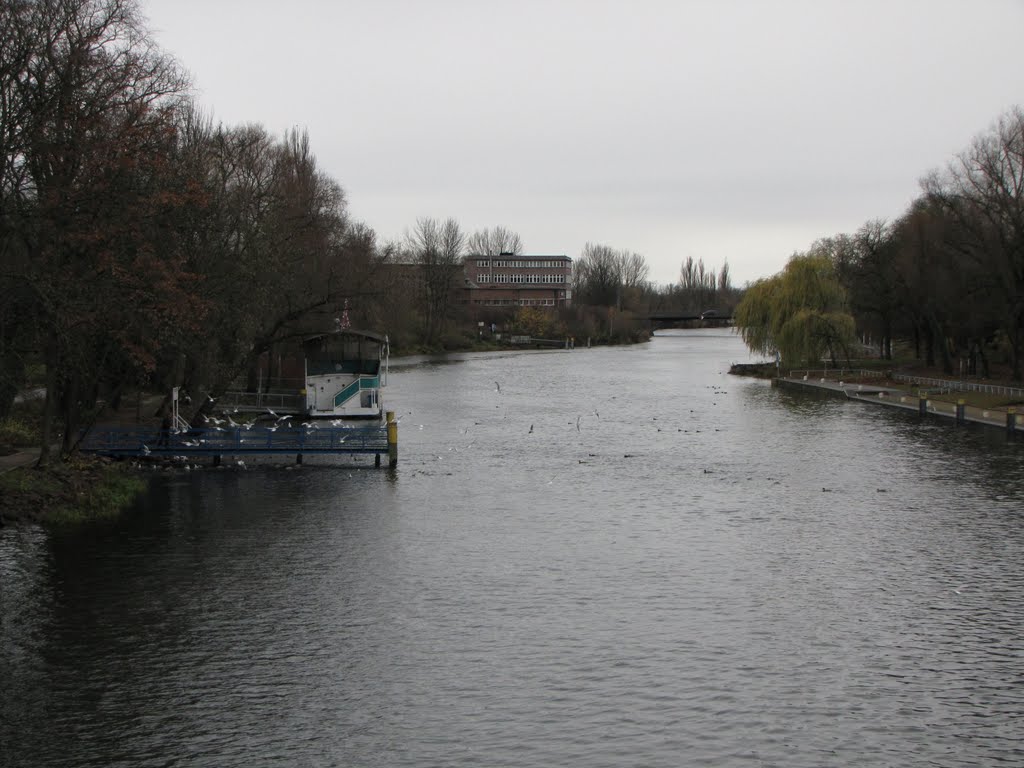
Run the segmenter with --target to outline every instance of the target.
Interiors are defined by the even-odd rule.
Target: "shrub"
[[[15,416],[0,421],[0,444],[15,447],[35,445],[38,441],[38,429],[25,419]]]

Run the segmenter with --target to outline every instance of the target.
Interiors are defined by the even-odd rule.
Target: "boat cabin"
[[[388,370],[389,348],[387,336],[371,332],[346,329],[308,337],[302,342],[305,361],[305,399],[307,415],[314,418],[379,419],[384,415],[380,391],[386,384]]]

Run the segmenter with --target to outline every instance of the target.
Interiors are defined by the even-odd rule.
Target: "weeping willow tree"
[[[760,280],[749,287],[733,315],[746,345],[751,351],[768,356],[778,356],[790,366],[812,365],[827,354],[834,365],[838,352],[849,362],[849,346],[855,339],[855,323],[847,308],[846,294],[839,280],[833,263],[827,256],[813,251],[807,254],[793,256],[783,271],[772,277]]]

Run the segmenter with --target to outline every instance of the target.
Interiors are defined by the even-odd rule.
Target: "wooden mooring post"
[[[1013,434],[1016,429],[1016,409],[1012,407],[1007,408],[1006,423],[1006,429],[1009,434]]]

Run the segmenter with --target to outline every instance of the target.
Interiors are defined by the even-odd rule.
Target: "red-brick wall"
[[[572,260],[565,256],[543,255],[531,256],[503,254],[499,256],[467,256],[464,261],[467,288],[465,302],[471,305],[498,306],[564,306],[571,303],[571,280]]]

